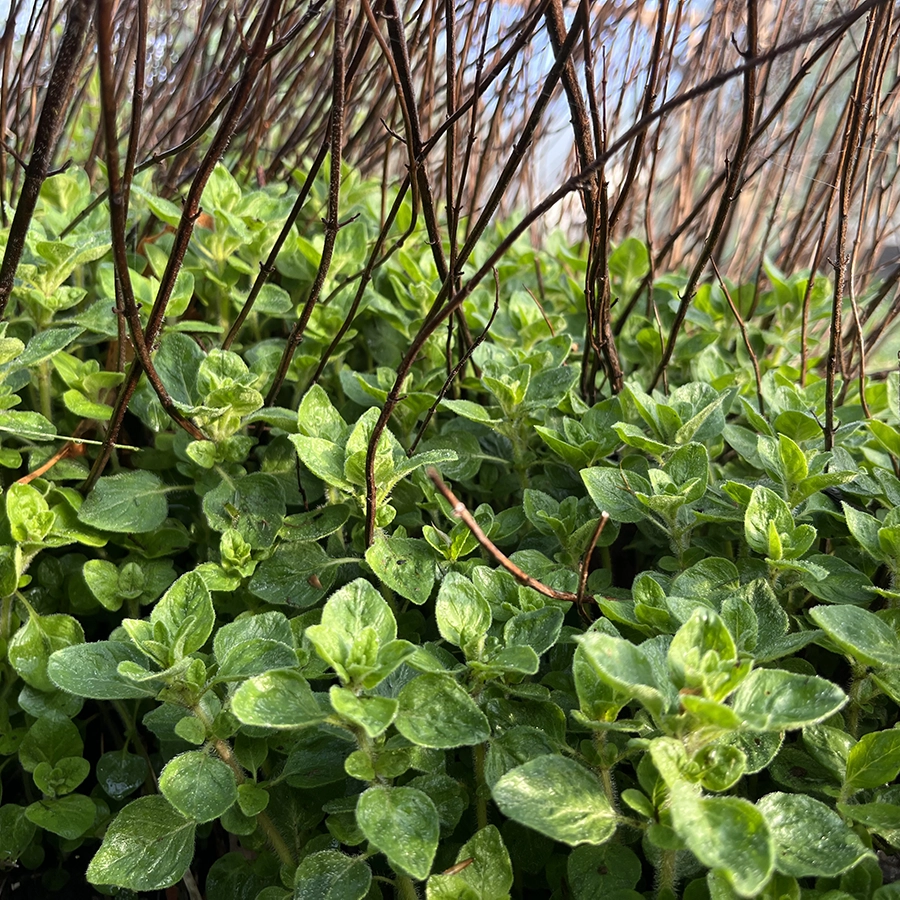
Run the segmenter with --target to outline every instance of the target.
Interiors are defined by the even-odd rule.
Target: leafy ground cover
[[[226,898],[497,900],[507,897],[890,899],[900,892],[885,880],[900,842],[900,612],[895,580],[900,561],[900,403],[897,371],[838,388],[834,434],[823,428],[830,397],[814,366],[800,378],[801,310],[809,286],[811,329],[830,317],[831,284],[767,268],[764,290],[715,282],[700,287],[661,387],[647,392],[687,276],[657,275],[646,317],[632,314],[618,340],[626,382],[620,393],[589,406],[579,384],[586,258],[556,237],[540,252],[519,240],[462,306],[474,349],[468,362],[449,382],[446,332],[425,342],[374,456],[374,485],[367,484],[367,450],[401,362],[439,290],[433,252],[408,200],[398,206],[398,227],[414,229],[369,278],[359,277],[380,227],[382,191],[346,170],[333,260],[298,351],[280,373],[288,332],[317,278],[328,184],[320,178],[242,327],[233,327],[292,203],[283,186],[248,189],[217,167],[152,355],[183,429],[145,377],[136,388],[108,468],[96,479],[90,473],[128,361],[105,207],[91,210],[88,178],[74,167],[45,182],[0,340],[0,464],[5,468],[0,566],[0,774],[0,866],[22,890],[136,896],[182,884],[191,897]],[[181,211],[139,175],[130,202],[147,237],[127,247],[129,274],[144,326],[169,262]],[[647,248],[630,238],[609,259],[613,296],[631,296],[648,272]]]

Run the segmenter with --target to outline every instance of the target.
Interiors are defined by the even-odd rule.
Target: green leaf
[[[120,800],[137,790],[144,782],[148,774],[147,764],[143,757],[123,751],[105,752],[98,760],[96,764],[96,775],[98,783],[107,794],[115,800]]]
[[[727,391],[700,409],[677,430],[674,441],[679,444],[686,444],[690,441],[699,442],[694,446],[699,446],[721,434],[725,424],[725,413],[730,406],[735,394],[735,391]],[[721,410],[724,404],[725,410]]]
[[[900,457],[900,432],[895,428],[883,422],[873,419],[869,419],[866,423],[870,430],[881,445],[892,455],[896,457]]]
[[[738,688],[733,697],[733,709],[743,720],[747,728],[757,731],[779,731],[800,728],[823,720],[838,711],[847,702],[847,697],[841,689],[823,678],[772,669],[759,669],[752,672]]]
[[[630,848],[617,844],[611,843],[600,847],[586,845],[575,848],[569,855],[567,863],[567,880],[575,900],[591,900],[602,897],[611,897],[624,899],[619,892],[631,892],[640,880],[642,868],[640,860]]]
[[[625,698],[636,697],[655,716],[662,714],[668,706],[659,687],[651,662],[641,647],[623,639],[596,632],[590,632],[580,637],[579,642],[587,660],[606,683]]]
[[[871,854],[854,831],[848,827],[836,813],[822,802],[802,794],[771,793],[760,799],[758,807],[764,815],[775,842],[776,868],[784,874],[796,877],[821,876],[834,876],[846,871]]]
[[[237,787],[234,773],[230,767],[220,759],[203,751],[191,751],[178,756],[168,762],[160,775],[159,782],[160,791],[176,810],[187,818],[200,823],[211,821],[222,815],[237,799]]]
[[[306,608],[320,602],[333,585],[337,570],[324,550],[316,543],[291,541],[281,544],[269,558],[263,560],[257,568],[249,584],[249,592],[268,603]]]
[[[736,797],[701,798],[689,786],[683,785],[672,791],[671,809],[673,826],[680,837],[703,864],[723,874],[740,897],[756,897],[773,872],[775,856],[773,838],[763,814],[749,801]]]
[[[177,579],[155,606],[150,617],[151,625],[163,624],[172,649],[177,649],[176,659],[193,653],[205,644],[215,625],[215,613],[210,593],[201,577],[192,571]]]
[[[707,449],[702,444],[694,443],[689,443],[676,450],[664,465],[663,470],[671,479],[685,498],[686,502],[690,503],[699,500],[705,493],[708,485],[709,469],[709,457]],[[678,433],[684,432],[684,427]]]
[[[370,737],[377,737],[385,731],[397,715],[399,704],[396,699],[385,697],[358,697],[353,691],[334,685],[330,688],[330,698],[333,709],[342,717],[363,728]]]
[[[877,666],[900,666],[900,639],[892,628],[875,614],[855,606],[846,604],[838,606],[817,606],[808,613],[815,623],[845,652],[864,665]]]
[[[405,598],[419,605],[428,601],[434,583],[436,571],[433,553],[425,541],[394,536],[388,537],[380,532],[366,553],[366,560],[378,578],[388,587]]]
[[[333,443],[342,443],[345,439],[348,432],[347,424],[334,407],[323,388],[318,385],[313,385],[305,394],[298,409],[297,422],[302,433],[309,436],[324,438]]]
[[[488,602],[467,578],[460,574],[451,571],[445,577],[440,587],[435,607],[435,614],[439,631],[443,638],[458,647],[479,647],[492,621],[491,607]]]
[[[102,530],[123,533],[141,533],[153,531],[164,523],[168,510],[166,495],[167,489],[156,475],[145,471],[132,471],[101,478],[78,512],[78,519],[83,523]]]
[[[240,811],[246,816],[252,818],[258,815],[266,809],[270,800],[270,793],[249,780],[237,786],[237,798]]]
[[[554,741],[539,728],[522,725],[516,725],[504,731],[490,741],[485,764],[485,781],[490,788],[507,772],[532,759],[556,752],[558,748]]]
[[[488,825],[480,830],[462,846],[456,857],[456,864],[471,861],[457,874],[438,874],[430,877],[427,887],[427,900],[455,900],[469,891],[479,900],[507,900],[513,883],[513,872],[510,858],[498,829],[493,825]]]
[[[312,853],[305,857],[294,874],[294,889],[293,900],[362,900],[367,895],[372,879],[372,874],[368,865],[360,858],[353,858],[334,850],[325,850]]]
[[[57,434],[57,428],[41,414],[31,411],[3,410],[0,414],[0,433],[10,434],[24,440],[37,441],[43,441],[52,440]]]
[[[350,667],[354,664],[364,667],[364,661],[369,660],[374,669],[375,657],[381,644],[387,644],[396,638],[396,622],[388,604],[370,583],[361,578],[336,591],[328,600],[323,610],[320,624],[308,627],[305,633],[323,659],[337,671],[343,681],[351,681]]]
[[[878,534],[882,524],[875,517],[842,501],[842,506],[847,526],[851,534],[866,552],[878,561],[883,561],[885,555],[880,544]]]
[[[803,732],[803,742],[806,749],[815,760],[827,768],[837,781],[843,781],[846,770],[847,758],[850,750],[856,742],[851,735],[840,729],[820,724],[805,728]]]
[[[98,810],[90,798],[82,794],[69,794],[71,795],[50,799],[44,799],[31,804],[25,811],[26,817],[37,826],[68,840],[75,840],[83,836],[93,825]]]
[[[643,431],[636,426],[618,421],[612,426],[622,442],[639,450],[646,452],[660,460],[673,449],[671,445],[663,443],[647,437]]]
[[[87,777],[90,772],[90,763],[82,757],[61,757],[54,766],[47,762],[38,763],[32,775],[36,785],[46,797],[55,797],[70,793],[76,789]]]
[[[428,877],[439,840],[439,823],[438,814],[433,802],[426,794],[413,788],[376,786],[368,789],[360,796],[356,810],[357,823],[365,836],[375,848],[384,853],[391,865],[417,879],[422,880]]]
[[[339,530],[347,522],[352,508],[346,504],[334,504],[324,508],[296,514],[285,517],[282,523],[281,533],[289,542],[316,541],[328,536]]]
[[[503,418],[492,418],[491,415],[485,407],[477,403],[466,400],[456,400],[442,399],[441,406],[466,419],[485,425],[497,425],[503,422]],[[495,406],[495,410],[499,411]]]
[[[879,786],[894,780],[900,772],[900,729],[885,730],[864,735],[848,754],[844,790],[847,796],[860,790]]]
[[[460,782],[445,774],[435,773],[418,776],[407,782],[406,786],[420,790],[430,798],[437,808],[442,837],[451,836],[470,802],[468,794]],[[379,761],[378,769],[382,770],[384,757],[390,758],[390,754],[384,754]],[[411,758],[404,753],[405,759]]]
[[[182,878],[193,857],[194,851],[195,823],[188,821],[173,809],[163,796],[153,795],[135,800],[120,811],[109,827],[100,848],[87,868],[87,879],[91,884],[120,886],[136,891],[156,891],[172,886]]]
[[[327,485],[334,487],[347,493],[353,493],[353,486],[344,474],[344,449],[339,445],[323,439],[299,434],[293,434],[289,436],[301,461],[314,475]]]
[[[9,487],[6,497],[6,510],[10,533],[14,541],[21,543],[32,542],[43,542],[55,525],[55,516],[50,510],[47,501],[36,488],[30,485],[15,483]]]
[[[738,665],[736,644],[722,619],[715,611],[700,608],[696,610],[685,624],[681,626],[673,638],[668,651],[668,664],[676,685],[680,688],[701,688],[705,696],[717,701],[723,700],[746,675],[749,667]]]
[[[118,593],[118,569],[113,563],[103,559],[90,559],[84,565],[82,571],[83,576],[91,592],[104,608],[114,612],[120,609],[125,598]]]
[[[569,758],[555,755],[545,755],[532,760],[508,772],[496,782],[492,790],[493,799],[506,816],[553,839],[572,845],[584,843],[602,844],[612,836],[616,827],[616,814],[611,806],[598,777]]]
[[[629,697],[620,693],[603,679],[590,661],[583,646],[579,645],[576,649],[572,666],[572,672],[581,711],[588,717],[601,722],[613,721],[627,701]]]
[[[252,616],[244,616],[219,628],[216,632],[213,645],[218,666],[217,679],[226,680],[251,677],[270,670],[292,668],[298,664],[292,631],[288,619],[281,613],[275,611]]]
[[[856,804],[837,803],[837,808],[841,814],[850,818],[881,834],[900,831],[900,805],[880,802]]]
[[[701,769],[700,783],[706,789],[713,792],[721,792],[731,787],[745,774],[747,765],[747,758],[743,751],[735,746],[727,744],[710,744],[705,747],[694,757],[694,761]]]
[[[745,529],[745,539],[752,549],[759,553],[770,556],[770,531],[773,527],[775,532],[782,541],[794,533],[794,521],[786,502],[771,490],[758,485],[753,490],[745,515],[744,525]]]
[[[316,724],[327,716],[319,706],[306,680],[297,671],[285,670],[275,670],[252,678],[240,685],[232,698],[231,705],[232,712],[243,724],[277,728],[297,728]]]
[[[485,656],[480,660],[473,660],[468,663],[473,671],[484,672],[494,675],[512,673],[518,673],[531,675],[536,674],[540,666],[539,657],[530,646],[515,646],[506,647]]]
[[[35,826],[25,815],[25,809],[17,804],[7,803],[0,807],[0,862],[7,864],[16,862],[31,842],[36,830]]]
[[[31,368],[49,359],[61,350],[69,345],[84,332],[83,328],[75,326],[63,328],[54,328],[39,332],[30,339],[23,353],[15,359],[14,368]]]
[[[306,789],[317,787],[345,780],[344,762],[347,757],[358,744],[346,730],[324,725],[320,725],[300,732],[293,744],[282,772],[282,777],[289,778],[289,785]]]
[[[424,674],[417,677],[403,688],[398,697],[400,706],[396,721],[397,730],[406,738],[419,746],[442,749],[473,745],[484,742],[490,736],[490,727],[487,718],[464,689],[448,676],[437,674]]]
[[[643,521],[648,515],[647,510],[635,496],[635,492],[652,493],[649,482],[641,476],[631,472],[626,473],[617,469],[596,467],[582,470],[580,474],[590,496],[598,510],[607,512],[614,521],[625,523],[635,523]]]
[[[519,614],[508,620],[504,627],[504,639],[508,646],[528,646],[539,656],[554,646],[559,638],[564,618],[562,611],[555,607],[549,606]]]
[[[872,602],[872,582],[866,575],[844,560],[836,556],[816,554],[803,561],[825,570],[828,576],[820,579],[801,572],[798,576],[802,586],[820,600],[838,605],[851,604],[866,607]]]
[[[53,691],[56,687],[47,674],[48,661],[53,652],[84,642],[84,632],[77,620],[65,614],[39,615],[31,609],[27,621],[11,638],[8,645],[8,661],[26,683],[41,691]]]
[[[159,686],[138,684],[120,675],[117,667],[125,661],[144,666],[146,658],[133,644],[117,641],[103,641],[86,644],[78,644],[55,652],[50,658],[48,664],[48,677],[58,688],[81,697],[110,700],[121,699],[137,699],[156,696]]]

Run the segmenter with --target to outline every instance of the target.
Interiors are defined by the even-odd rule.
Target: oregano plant
[[[49,5],[33,10],[55,61],[39,108],[34,90],[7,101],[7,84],[39,69],[42,49],[10,75],[10,47],[31,45],[15,3],[4,34],[0,114],[31,134],[34,153],[18,172],[0,146],[0,895],[186,897],[190,900],[570,900],[888,900],[900,896],[900,375],[884,343],[897,334],[893,308],[878,321],[891,280],[862,285],[847,234],[874,129],[892,96],[883,81],[895,34],[884,0],[870,0],[808,32],[792,92],[835,41],[869,11],[840,133],[812,182],[840,191],[815,200],[825,220],[811,267],[820,268],[834,213],[834,272],[805,271],[792,249],[787,273],[766,255],[777,235],[810,231],[768,222],[767,241],[735,284],[724,277],[737,196],[751,184],[759,140],[783,104],[756,104],[757,70],[788,51],[760,48],[757,3],[748,3],[738,66],[685,91],[658,55],[682,42],[657,3],[658,37],[637,125],[625,132],[593,83],[592,4],[497,4],[434,4],[444,71],[419,91],[412,73],[423,16],[395,2],[203,7],[208,45],[146,44],[158,5],[70,2],[55,28]],[[700,209],[662,244],[631,199],[647,137],[688,99],[743,78],[741,127],[723,172],[703,171]],[[576,123],[580,171],[521,214],[501,202],[559,89]],[[550,68],[515,127],[502,118],[507,88],[542,27]],[[173,112],[153,143],[141,131],[142,88],[169,82]],[[577,192],[587,239],[534,225]],[[295,134],[300,75],[329,58]],[[390,76],[357,117],[375,54]],[[617,198],[609,195],[618,152],[635,152]],[[63,130],[82,158],[51,170]],[[135,115],[120,149],[121,95],[132,89]],[[700,229],[696,259],[673,257],[673,244]],[[147,76],[144,63],[170,49],[171,74]],[[394,145],[365,141],[377,119]],[[497,100],[496,117],[482,136],[477,117]],[[481,30],[455,31],[462,9]],[[516,138],[498,157],[497,131]],[[469,197],[469,180],[497,187]]]

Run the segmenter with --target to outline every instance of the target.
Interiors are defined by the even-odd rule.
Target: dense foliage
[[[447,391],[446,332],[426,342],[376,454],[375,540],[366,542],[366,447],[400,360],[436,296],[438,275],[421,225],[377,269],[352,324],[314,384],[320,361],[345,320],[380,220],[381,189],[344,173],[341,227],[329,276],[275,405],[264,405],[290,328],[316,276],[327,185],[320,179],[236,341],[219,350],[291,205],[283,187],[245,189],[221,166],[204,192],[203,210],[154,353],[155,366],[177,407],[207,438],[199,441],[173,425],[145,378],[132,401],[111,465],[87,495],[80,489],[123,374],[106,210],[100,205],[63,234],[92,198],[85,174],[73,168],[45,182],[0,342],[0,464],[5,468],[0,547],[0,864],[28,891],[76,890],[83,873],[97,892],[127,897],[177,884],[215,898],[456,898],[808,898],[889,900],[881,867],[900,844],[900,732],[900,595],[893,584],[900,562],[900,409],[896,371],[841,391],[833,450],[824,447],[825,380],[799,377],[800,313],[808,278],[767,269],[764,286],[701,286],[661,390],[641,390],[661,358],[661,335],[673,321],[685,275],[659,275],[652,284],[657,318],[632,315],[618,341],[627,379],[623,392],[588,407],[579,389],[585,257],[556,237],[540,253],[520,241],[462,308],[473,335],[487,334]],[[129,247],[130,277],[146,321],[181,212],[139,177],[130,202],[139,223],[157,220],[153,236]],[[629,296],[648,271],[646,247],[631,238],[610,255],[613,296]],[[428,475],[436,468],[485,533],[481,542]],[[811,327],[830,315],[830,283],[818,275],[812,289]],[[544,591],[522,583],[502,562],[507,558]],[[745,342],[730,304],[750,319]],[[406,200],[398,225],[413,220]]]

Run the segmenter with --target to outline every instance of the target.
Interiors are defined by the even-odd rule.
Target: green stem
[[[658,880],[657,898],[675,897],[674,891],[676,874],[676,850],[667,850],[662,852],[658,868]]]
[[[861,702],[860,702],[863,684],[866,677],[866,668],[857,664],[852,664],[852,678],[848,693],[850,701],[848,705],[848,732],[854,739],[858,739],[859,721]]]
[[[487,795],[485,776],[485,744],[478,744],[473,747],[476,789],[476,818],[478,831],[488,826]]]
[[[10,595],[3,598],[0,607],[0,641],[8,642],[12,635],[12,615],[14,596]]]
[[[420,896],[410,876],[398,874],[395,882],[396,894],[399,900],[420,900]]]
[[[38,369],[38,376],[40,403],[42,415],[52,422],[52,385],[50,368],[50,364],[46,361],[39,364]]]
[[[618,812],[617,796],[615,784],[612,777],[611,769],[602,762],[603,758],[603,750],[606,744],[607,738],[607,732],[601,731],[595,733],[594,738],[594,745],[601,762],[598,769],[606,796],[613,810]]]
[[[610,573],[610,577],[613,584],[613,564],[609,546],[603,546],[600,548],[602,568]]]
[[[145,780],[145,789],[150,793],[158,790],[157,778],[151,758],[138,730],[133,716],[129,713],[122,700],[111,700],[112,704],[124,726],[126,742],[131,743],[145,762],[147,766],[147,776]]]
[[[283,865],[295,868],[296,862],[286,842],[266,812],[262,811],[256,815],[256,820],[266,837],[278,856]],[[246,776],[229,743],[223,739],[213,739],[213,745],[218,755],[232,769],[238,786],[246,781]],[[191,710],[202,721],[208,732],[211,731],[211,720],[197,703]]]

